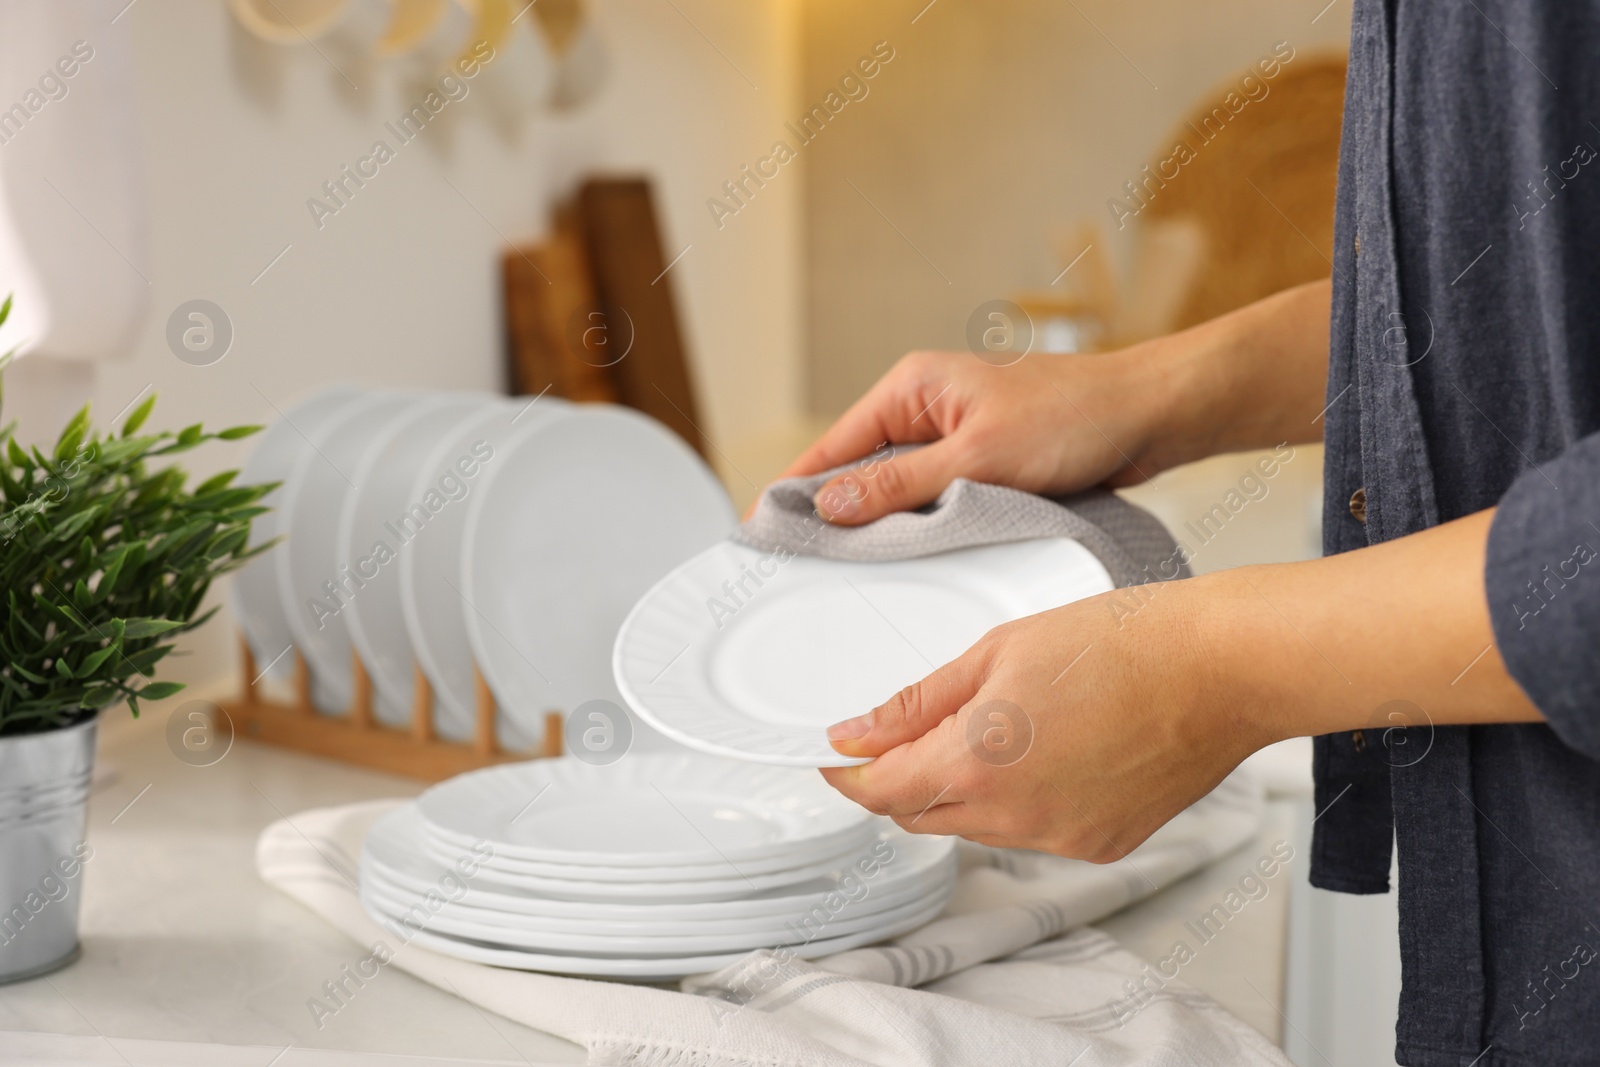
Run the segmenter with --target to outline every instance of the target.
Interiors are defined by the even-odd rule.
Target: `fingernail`
[[[864,736],[870,731],[872,723],[871,713],[845,720],[828,727],[827,735],[831,741],[845,741],[858,739]]]
[[[817,511],[825,518],[832,521],[854,517],[859,511],[859,503],[852,494],[842,491],[838,486],[826,486],[815,495],[814,502]]]

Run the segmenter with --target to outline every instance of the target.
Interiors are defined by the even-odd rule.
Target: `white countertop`
[[[0,987],[0,1060],[59,1063],[231,1063],[296,1067],[338,1063],[382,1064],[439,1062],[582,1063],[583,1049],[491,1014],[390,968],[319,1026],[306,1002],[364,952],[359,946],[256,878],[254,860],[255,837],[270,821],[307,808],[420,792],[419,783],[239,740],[224,759],[207,768],[185,765],[166,747],[167,716],[192,693],[147,710],[138,723],[118,709],[101,724],[100,777],[91,799],[88,840],[96,851],[84,870],[81,960],[54,975]],[[1240,912],[1182,971],[1182,979],[1209,994],[1274,1041],[1280,1041],[1289,875],[1281,875],[1268,894]],[[1195,943],[1185,924],[1217,904],[1275,840],[1292,839],[1293,805],[1274,801],[1261,837],[1224,860],[1099,925],[1138,954],[1155,962],[1180,939]],[[1303,879],[1298,858],[1289,871]]]

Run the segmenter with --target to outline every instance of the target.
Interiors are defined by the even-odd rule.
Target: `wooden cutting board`
[[[613,361],[606,348],[609,339],[592,280],[576,218],[569,214],[559,218],[545,243],[509,248],[501,257],[510,386],[513,394],[536,395],[543,393],[578,401],[619,403],[619,392],[606,366]]]
[[[637,178],[590,179],[579,188],[577,211],[597,295],[614,347],[612,353],[627,353],[608,368],[620,401],[666,424],[705,457],[709,446],[699,429],[702,424],[695,402],[685,348],[671,290],[671,278],[648,182]]]

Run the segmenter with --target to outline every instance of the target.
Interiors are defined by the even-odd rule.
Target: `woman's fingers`
[[[934,500],[963,470],[964,447],[955,439],[947,438],[913,451],[907,451],[842,474],[825,483],[815,494],[814,501],[818,513],[830,522],[842,525],[861,525],[895,512],[918,508]]]
[[[824,778],[844,795],[874,813],[909,819],[942,805],[954,804],[962,800],[957,783],[962,774],[963,755],[970,761],[970,755],[951,741],[954,731],[940,729],[893,749],[866,765],[822,769]]]
[[[975,696],[987,674],[987,658],[980,645],[935,670],[932,674],[894,694],[888,701],[864,715],[838,723],[828,729],[828,735],[834,749],[844,755],[856,757],[877,757],[897,747],[922,737],[956,712]]]
[[[967,802],[943,802],[914,814],[893,817],[893,821],[906,832],[943,836],[959,836],[976,843],[998,848],[1029,847],[1024,843],[1014,838],[995,831],[989,824],[988,817],[981,807]]]
[[[941,434],[938,422],[932,417],[918,418],[917,414],[925,404],[921,382],[896,369],[881,379],[830,426],[826,432],[781,473],[780,478],[797,477],[819,473],[865,457],[889,443],[919,443],[937,439]]]

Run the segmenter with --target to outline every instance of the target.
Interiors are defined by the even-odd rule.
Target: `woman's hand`
[[[966,352],[917,352],[906,356],[783,473],[783,477],[812,474],[859,459],[887,444],[930,442],[927,447],[874,465],[870,487],[844,473],[815,494],[820,514],[836,523],[855,525],[930,502],[958,476],[1040,493],[1065,493],[1101,483],[1132,485],[1158,472],[1161,461],[1148,454],[1154,429],[1161,424],[1166,389],[1153,361],[1140,361],[1125,354],[1032,356],[1007,366],[994,366]]]
[[[822,771],[841,792],[911,831],[964,836],[987,844],[1035,849],[1097,861],[1116,860],[1209,790],[1251,752],[1281,738],[1358,730],[1400,767],[1428,758],[1436,725],[1540,721],[1539,713],[1508,674],[1494,643],[1482,577],[1491,510],[1421,532],[1322,560],[1233,569],[1198,578],[1114,591],[998,627],[966,653],[863,717],[829,729],[841,754],[876,758],[870,764]]]
[[[835,748],[846,755],[878,757],[870,764],[822,771],[843,794],[914,832],[962,836],[988,845],[1034,849],[1099,862],[1115,861],[1212,788],[1254,750],[1278,739],[1269,727],[1232,716],[1197,623],[1189,582],[1147,588],[1148,600],[1130,614],[1126,590],[1091,598],[998,627],[960,657],[865,716],[830,729]]]
[[[1166,469],[1213,453],[1319,439],[1327,363],[1329,286],[1326,280],[1292,289],[1181,333],[1111,353],[1030,356],[1000,367],[967,353],[919,352],[906,356],[783,473],[785,477],[813,474],[859,460],[891,444],[926,443],[929,447],[874,462],[871,481],[843,473],[816,493],[818,513],[839,524],[855,525],[933,501],[957,476],[1052,495],[1100,485],[1130,486]]]

